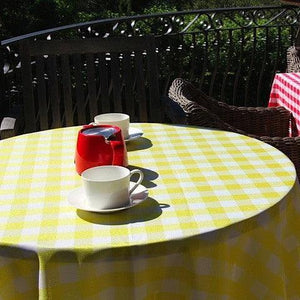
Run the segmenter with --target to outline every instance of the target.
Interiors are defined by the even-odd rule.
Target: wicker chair
[[[295,165],[298,177],[300,174],[300,137],[289,137],[289,129],[291,124],[293,134],[296,134],[295,124],[291,113],[282,107],[271,108],[261,107],[240,107],[229,105],[223,102],[218,101],[204,94],[201,90],[196,88],[189,82],[180,78],[176,78],[172,83],[169,89],[169,97],[164,99],[165,108],[165,112],[169,120],[176,123],[214,128],[230,131],[246,135],[258,139],[275,147],[287,155]]]

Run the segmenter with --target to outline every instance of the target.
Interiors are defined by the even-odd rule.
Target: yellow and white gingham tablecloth
[[[130,167],[138,167],[146,173],[143,185],[149,189],[149,198],[143,203],[131,209],[112,214],[100,214],[77,210],[67,202],[69,192],[82,184],[74,168],[74,150],[79,127],[64,128],[23,135],[0,142],[0,299],[123,299],[300,299],[300,262],[299,258],[300,212],[299,186],[295,179],[295,170],[290,160],[276,149],[255,139],[223,131],[157,124],[131,124],[144,131],[143,137],[128,143],[127,148]]]

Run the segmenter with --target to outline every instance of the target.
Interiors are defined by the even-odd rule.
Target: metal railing
[[[160,81],[161,94],[166,94],[169,86],[174,78],[181,77],[192,81],[205,92],[219,100],[232,104],[250,106],[266,106],[268,100],[273,77],[276,72],[284,72],[286,68],[286,50],[293,43],[300,16],[300,11],[297,7],[283,6],[266,6],[264,7],[253,7],[197,10],[136,16],[99,20],[49,29],[4,40],[1,43],[1,61],[3,72],[0,79],[2,110],[7,108],[13,111],[13,106],[22,104],[22,98],[20,72],[20,60],[18,50],[19,43],[26,39],[55,39],[78,38],[105,38],[116,36],[154,35],[156,39],[157,51],[159,61]]]

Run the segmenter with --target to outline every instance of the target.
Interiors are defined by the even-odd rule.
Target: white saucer
[[[68,196],[68,202],[74,207],[78,209],[93,212],[104,213],[108,213],[115,212],[131,208],[141,203],[147,199],[148,195],[148,191],[144,186],[140,184],[131,195],[130,197],[131,203],[127,206],[110,209],[106,209],[98,210],[99,209],[89,207],[86,203],[83,187],[81,186],[71,191]],[[134,183],[130,181],[130,187],[132,187]]]
[[[140,129],[132,127],[130,127],[129,130],[129,136],[126,140],[125,138],[125,142],[126,142],[137,139],[138,138],[142,136],[143,135],[143,131]]]

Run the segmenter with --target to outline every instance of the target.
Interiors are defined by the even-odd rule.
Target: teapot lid
[[[102,136],[106,139],[108,139],[117,132],[117,129],[113,127],[90,127],[92,128],[87,128],[82,131],[83,134],[87,135],[98,136]]]

